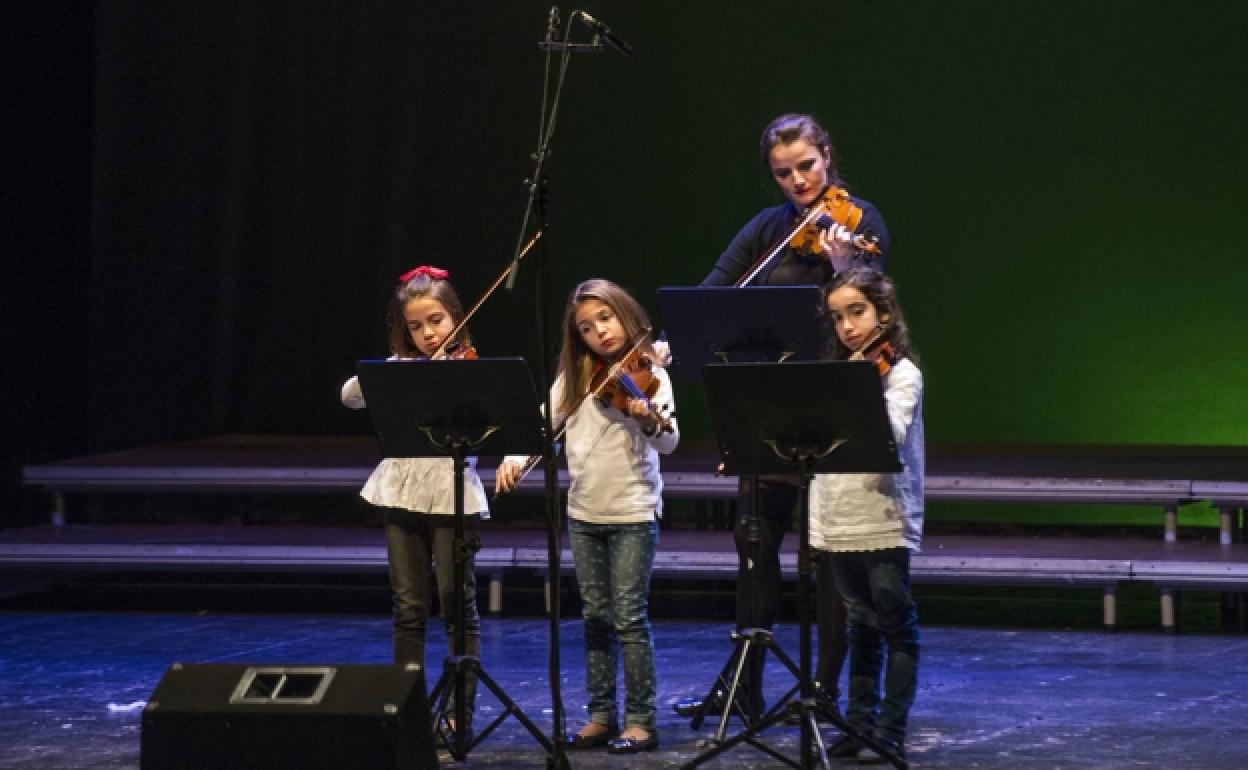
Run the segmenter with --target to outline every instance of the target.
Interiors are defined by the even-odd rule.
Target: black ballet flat
[[[656,731],[651,731],[646,739],[626,738],[616,738],[608,742],[607,751],[612,754],[631,754],[650,751],[658,748],[659,744],[658,736]]]

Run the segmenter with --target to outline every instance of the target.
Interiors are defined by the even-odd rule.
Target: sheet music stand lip
[[[453,431],[469,444],[468,451],[483,454],[541,454],[544,427],[536,391],[526,360],[517,356],[468,360],[360,360],[356,368],[382,456],[388,457],[450,457],[450,450],[430,439],[446,439],[445,432]]]
[[[658,289],[658,302],[673,355],[668,371],[681,382],[697,382],[704,366],[709,363],[762,362],[813,360],[820,357],[826,339],[819,319],[823,295],[816,285],[735,287],[662,287]]]
[[[870,362],[825,361],[778,364],[722,364],[705,366],[704,376],[714,429],[726,474],[793,474],[794,468],[793,450],[805,455],[806,473],[878,472],[889,473],[902,471],[888,417],[879,374]]]

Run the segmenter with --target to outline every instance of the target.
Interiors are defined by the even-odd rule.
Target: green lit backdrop
[[[926,418],[930,442],[1244,444],[1248,439],[1246,319],[1248,166],[1243,79],[1248,67],[1243,3],[1085,2],[652,2],[604,0],[587,8],[636,47],[630,58],[607,52],[573,59],[549,166],[551,319],[574,282],[596,275],[621,281],[653,309],[656,287],[697,283],[741,224],[778,198],[756,155],[759,130],[781,111],[813,112],[831,129],[850,188],[881,207],[894,238],[892,264],[927,376]],[[83,6],[91,30],[90,265],[65,255],[51,273],[68,276],[72,311],[20,313],[20,344],[77,356],[54,371],[70,433],[59,433],[61,450],[90,451],[221,432],[364,432],[366,419],[337,405],[337,388],[358,358],[383,354],[382,305],[395,276],[416,263],[445,264],[469,303],[505,265],[516,239],[537,125],[546,3],[310,3],[273,0],[155,8],[122,2]],[[517,291],[492,299],[473,326],[483,354],[534,356],[534,262],[523,268]],[[10,399],[32,437],[61,429],[38,403],[40,388],[15,387]],[[710,437],[705,406],[696,387],[681,386],[679,411],[690,439]],[[1054,516],[1103,516],[1062,507]]]

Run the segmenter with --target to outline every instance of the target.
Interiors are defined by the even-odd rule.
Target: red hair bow
[[[446,280],[449,276],[448,270],[430,266],[419,266],[403,274],[398,279],[400,283],[406,283],[420,276],[427,276],[432,279],[437,280]]]

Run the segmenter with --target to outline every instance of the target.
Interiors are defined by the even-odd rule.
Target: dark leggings
[[[755,628],[772,629],[778,614],[782,583],[779,555],[781,545],[799,499],[800,487],[783,481],[763,479],[757,482],[757,507],[754,500],[754,477],[742,477],[739,486],[737,519],[734,536],[739,562],[736,602],[736,625],[738,629]],[[818,642],[816,680],[828,692],[839,692],[838,682],[847,653],[845,610],[827,556],[816,557],[816,599]],[[760,654],[747,671],[747,682],[761,691],[763,658]]]

